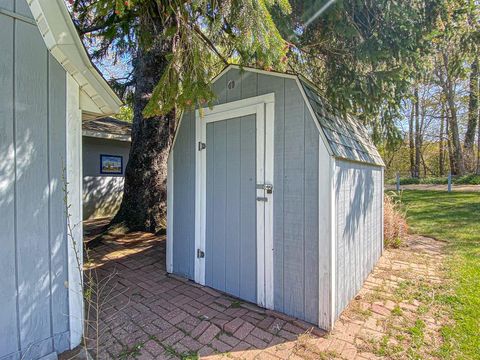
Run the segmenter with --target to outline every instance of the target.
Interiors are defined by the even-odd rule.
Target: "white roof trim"
[[[96,107],[95,112],[102,116],[112,115],[118,112],[122,102],[113,91],[91,62],[89,57],[78,35],[77,31],[63,0],[26,0],[29,6],[39,30],[49,51],[64,68],[75,80],[78,84],[83,98],[87,97]],[[91,105],[87,110],[92,112]],[[81,100],[80,106],[83,110],[82,102]]]
[[[99,138],[127,142],[131,142],[131,136],[127,135],[114,134],[98,131],[87,130],[83,130],[82,133],[83,136],[88,137]]]

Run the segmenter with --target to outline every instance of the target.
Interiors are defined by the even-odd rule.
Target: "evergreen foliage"
[[[144,116],[149,117],[168,113],[174,108],[181,109],[195,105],[211,104],[213,95],[208,85],[214,74],[232,58],[241,64],[248,64],[267,69],[284,67],[284,62],[280,61],[285,55],[288,48],[277,29],[270,13],[272,7],[286,16],[291,10],[288,0],[197,0],[193,1],[173,0],[74,0],[72,6],[77,25],[89,45],[93,47],[92,56],[96,58],[112,56],[116,59],[126,55],[134,57],[138,46],[148,49],[156,39],[152,38],[152,26],[161,26],[162,41],[172,43],[172,51],[167,56],[168,64],[153,92],[152,96],[144,111]],[[155,21],[139,21],[143,17],[149,17]],[[131,84],[128,78],[122,85],[127,86]]]

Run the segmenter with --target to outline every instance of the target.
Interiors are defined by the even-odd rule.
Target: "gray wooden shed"
[[[331,329],[337,317],[359,290],[381,254],[383,246],[383,162],[363,126],[352,118],[338,116],[307,81],[295,75],[269,72],[230,65],[214,80],[212,86],[217,99],[213,108],[186,112],[182,116],[169,158],[167,250],[167,271],[187,278],[242,299],[307,321],[325,329]]]
[[[120,101],[91,63],[81,42],[63,0],[0,0],[0,274],[0,360],[57,359],[56,354],[75,347],[81,342],[83,327],[83,300],[81,282],[82,222],[82,119],[107,116],[119,111]],[[67,219],[63,188],[66,184],[68,192],[67,199],[75,244],[67,234]]]

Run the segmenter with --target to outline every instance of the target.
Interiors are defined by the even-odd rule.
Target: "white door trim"
[[[267,94],[219,105],[211,109],[206,108],[196,111],[196,145],[195,225],[195,281],[205,286],[205,258],[197,258],[197,248],[205,252],[206,212],[206,151],[198,149],[199,143],[206,143],[206,123],[254,114],[256,115],[257,169],[257,183],[273,184],[274,154],[274,93]],[[257,260],[257,297],[257,304],[273,310],[273,194],[267,194],[264,189],[256,189],[256,197],[266,197],[267,201],[257,201]]]

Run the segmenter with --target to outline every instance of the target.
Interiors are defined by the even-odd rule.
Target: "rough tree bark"
[[[418,87],[415,87],[414,92],[415,104],[414,108],[415,112],[415,162],[414,166],[415,170],[415,176],[413,177],[419,178],[420,176],[421,148],[421,132],[420,119],[419,104],[419,100]]]
[[[409,120],[409,151],[410,165],[410,169],[411,177],[414,178],[415,176],[415,152],[414,131],[414,103],[412,100],[412,108]]]
[[[112,221],[110,226],[121,224],[130,231],[141,231],[156,232],[165,227],[166,197],[167,160],[173,134],[175,116],[173,112],[165,116],[157,116],[150,118],[144,118],[142,112],[149,100],[155,86],[160,79],[167,64],[165,55],[172,51],[172,41],[166,41],[161,37],[162,24],[159,22],[147,28],[156,33],[152,37],[155,41],[147,46],[139,46],[134,63],[134,74],[135,88],[133,104],[134,116],[132,128],[132,142],[125,174],[124,193],[121,205],[118,212]],[[151,15],[142,21],[154,22]]]
[[[479,175],[480,175],[480,122],[479,120],[478,126],[477,143],[477,161],[476,174]]]
[[[451,169],[452,174],[457,175],[462,175],[465,173],[463,153],[459,135],[457,112],[455,101],[455,91],[453,82],[448,72],[448,54],[442,53],[446,72],[445,80],[441,82],[445,95],[447,103],[447,107],[449,112],[448,120],[449,122],[451,151],[449,151],[450,155]]]
[[[446,112],[446,128],[445,130],[447,138],[447,149],[449,164],[449,169],[451,173],[454,173],[454,170],[451,170],[455,168],[455,161],[454,159],[452,145],[451,140],[450,125],[448,112]]]
[[[445,174],[444,165],[444,135],[445,113],[444,106],[442,105],[440,121],[440,125],[439,146],[439,175],[442,176]]]
[[[477,126],[479,115],[478,97],[479,85],[478,57],[471,63],[471,69],[469,85],[468,121],[464,142],[465,164],[468,171],[475,171],[475,161],[474,146]]]

